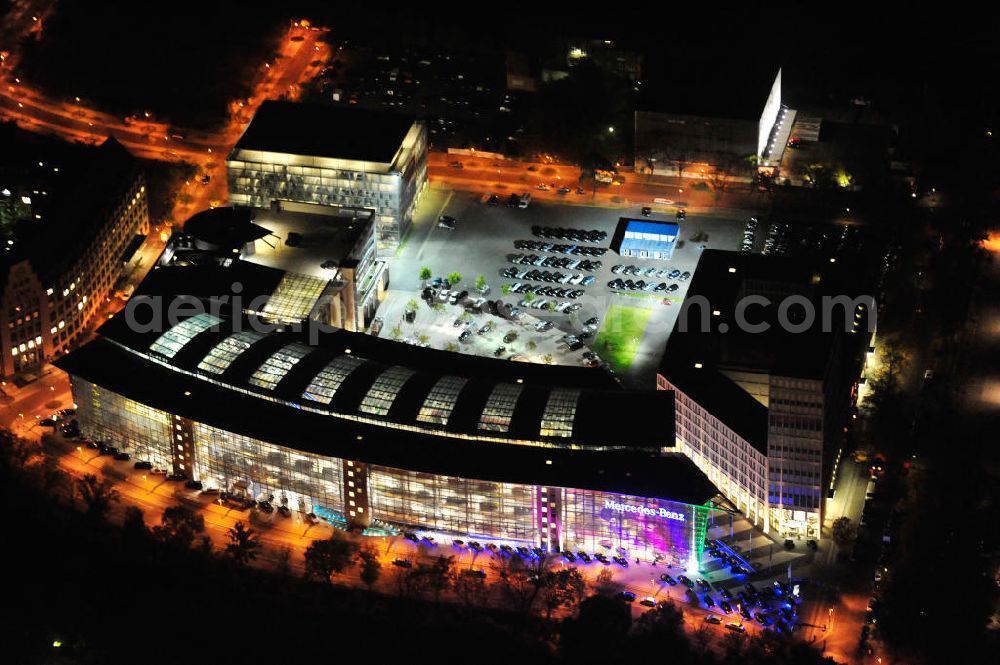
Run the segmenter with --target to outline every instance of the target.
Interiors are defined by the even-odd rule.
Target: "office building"
[[[184,318],[163,330],[138,328],[118,315],[101,328],[101,337],[57,363],[71,377],[79,424],[85,435],[107,441],[141,459],[245,499],[268,498],[296,513],[316,515],[339,527],[374,536],[413,530],[523,544],[664,558],[680,565],[698,565],[718,491],[687,457],[673,452],[674,434],[661,418],[673,408],[673,394],[667,391],[626,391],[600,370],[516,363],[403,345],[368,335],[335,330],[311,341],[306,333],[287,330],[258,332],[248,317],[227,318],[207,311]],[[631,405],[628,426],[606,417],[607,408],[625,401]]]
[[[265,100],[227,159],[229,202],[233,205],[268,209],[276,202],[292,202],[367,209],[374,213],[377,250],[380,256],[391,256],[409,229],[417,202],[426,185],[427,133],[423,123],[387,112]]]
[[[783,537],[819,539],[834,461],[842,443],[844,422],[849,413],[870,335],[868,321],[874,314],[870,298],[859,296],[857,269],[846,265],[708,249],[702,254],[681,312],[669,339],[657,378],[657,387],[675,393],[677,444],[739,510],[756,524]]]
[[[2,376],[38,370],[43,363],[72,349],[91,332],[127,263],[150,231],[145,179],[137,161],[112,137],[96,147],[72,145],[20,131],[12,126],[1,126],[0,141],[4,147],[0,160],[0,283],[0,355]]]

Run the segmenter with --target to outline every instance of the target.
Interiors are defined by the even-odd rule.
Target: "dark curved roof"
[[[215,326],[209,315],[204,314],[181,321],[164,336],[158,331],[137,332],[124,315],[113,318],[99,330],[103,336],[153,361],[236,389],[278,400],[294,409],[310,409],[339,418],[361,419],[421,430],[439,437],[455,436],[485,441],[502,440],[545,446],[659,450],[673,445],[673,393],[662,391],[625,391],[601,369],[520,363],[422,348],[339,329],[314,332],[316,339],[310,341],[308,332],[283,331],[257,335],[248,319],[223,320]],[[464,381],[456,395],[446,395],[443,402],[450,411],[441,423],[421,418],[421,410],[428,406],[428,397],[443,377],[456,377]],[[326,400],[314,382],[326,369],[342,381]],[[550,397],[576,405],[567,416],[549,408]],[[336,370],[345,357],[357,360],[357,367],[342,377]],[[160,339],[182,339],[179,349],[165,348]],[[551,421],[561,423],[568,436],[557,436]],[[609,412],[628,410],[622,420],[607,417]],[[263,383],[261,375],[273,371]]]
[[[221,248],[229,248],[238,247],[267,236],[270,232],[266,229],[253,223],[252,211],[245,208],[217,207],[200,211],[188,219],[184,224],[184,232],[199,241]]]
[[[147,405],[212,426],[300,450],[393,467],[474,479],[579,488],[660,498],[703,506],[719,492],[686,456],[636,446],[634,438],[644,433],[631,422],[637,414],[621,412],[637,394],[624,391],[603,393],[616,401],[610,405],[590,404],[580,410],[587,413],[586,428],[603,419],[629,444],[629,449],[610,451],[515,445],[499,440],[471,440],[468,436],[384,425],[376,419],[336,418],[321,410],[299,408],[271,399],[180,369],[191,366],[201,351],[179,351],[176,365],[139,353],[112,339],[115,331],[106,329],[112,335],[91,342],[55,363],[65,372]],[[663,442],[673,441],[672,393],[650,391],[647,395],[660,395],[657,408],[637,403],[634,408],[648,409],[658,420]],[[256,360],[288,339],[280,333],[261,339],[250,357],[235,361],[225,381],[245,375]],[[354,401],[384,365],[373,362],[359,370],[349,401]],[[535,396],[547,389],[539,384],[525,384],[526,405],[538,409]],[[487,386],[469,379],[469,402],[477,404]],[[412,377],[412,390],[418,395],[432,378],[422,371]],[[305,376],[319,363],[320,356],[302,360],[294,370]],[[207,331],[197,346],[207,348],[224,333]],[[339,332],[332,337],[353,343],[366,336]],[[390,412],[391,418],[403,418],[413,402],[407,397],[401,411]],[[302,377],[292,378],[290,371],[287,382],[298,384]],[[314,353],[329,353],[331,349],[321,348]],[[609,415],[621,414],[618,422]],[[285,391],[285,380],[277,390]]]

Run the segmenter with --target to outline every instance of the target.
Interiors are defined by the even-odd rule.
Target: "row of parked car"
[[[596,280],[595,276],[570,273],[553,272],[535,269],[514,269],[503,271],[502,275],[507,278],[514,279],[520,279],[572,285],[588,286],[594,284]]]
[[[647,267],[645,268],[633,265],[616,265],[612,267],[612,273],[640,277],[651,277],[675,279],[682,281],[688,280],[691,276],[690,272],[677,269],[658,269],[655,267]]]
[[[677,291],[680,286],[676,283],[668,284],[664,282],[656,283],[651,281],[647,282],[642,280],[634,281],[629,279],[625,280],[617,278],[608,282],[608,287],[613,290],[630,291],[663,292],[669,293]]]
[[[582,296],[586,292],[581,289],[574,289],[566,287],[553,287],[542,285],[534,285],[527,283],[516,282],[511,285],[510,292],[513,294],[524,294],[531,293],[536,296],[576,299]]]
[[[741,246],[741,251],[746,253],[751,251],[753,245],[755,232],[758,225],[758,220],[754,217],[750,217],[745,226],[743,240]]]
[[[602,242],[607,239],[607,232],[602,230],[586,230],[558,227],[552,227],[532,226],[531,231],[534,236],[538,237],[584,241],[593,243]]]
[[[573,254],[599,257],[605,255],[609,249],[605,247],[598,247],[569,244],[556,244],[538,241],[526,240],[517,240],[513,242],[516,249],[547,252],[565,254]]]
[[[545,257],[533,254],[513,254],[508,257],[510,262],[519,265],[526,265],[538,267],[553,267],[567,269],[577,269],[592,272],[600,269],[603,265],[600,260],[577,259],[569,257],[555,257],[553,256]]]

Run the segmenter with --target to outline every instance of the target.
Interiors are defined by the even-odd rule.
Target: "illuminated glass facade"
[[[312,351],[312,347],[299,343],[292,343],[280,349],[268,358],[264,362],[253,374],[250,379],[250,383],[259,387],[272,390],[278,383],[298,362]]]
[[[507,384],[497,384],[493,389],[482,412],[478,429],[502,432],[508,432],[516,403],[522,389],[521,385]]]
[[[410,227],[417,202],[427,183],[427,155],[428,141],[426,127],[414,122],[391,163],[366,161],[267,151],[237,146],[226,161],[230,204],[268,209],[275,200],[370,209],[375,214],[377,250],[380,256],[390,256]]]
[[[264,336],[260,333],[255,331],[245,331],[228,336],[217,344],[198,365],[198,369],[215,374],[222,374],[232,363],[237,357],[250,348],[252,344],[258,341]]]
[[[572,437],[574,422],[580,391],[576,390],[556,388],[552,390],[548,398],[541,423],[540,435],[554,437]]]
[[[221,323],[221,319],[210,314],[202,313],[181,322],[166,331],[150,345],[150,350],[171,359],[189,342],[197,335],[212,327]]]
[[[454,376],[443,376],[435,384],[427,396],[416,419],[421,422],[446,425],[455,406],[459,394],[467,381],[462,378]]]
[[[71,381],[78,406],[77,417],[84,434],[103,439],[131,453],[136,460],[148,460],[161,467],[170,465],[173,429],[191,431],[193,476],[208,487],[216,487],[248,499],[273,498],[274,503],[302,513],[312,512],[339,525],[352,509],[387,525],[492,540],[591,551],[622,551],[647,558],[658,554],[684,566],[701,556],[710,508],[666,500],[591,490],[465,478],[370,464],[296,450],[158,411],[73,376]]]
[[[329,404],[340,386],[353,371],[364,364],[364,360],[347,354],[336,358],[325,366],[313,379],[303,394],[303,398],[325,404]]]
[[[384,371],[375,381],[363,399],[359,407],[360,411],[374,415],[384,416],[388,414],[399,392],[408,379],[415,373],[411,369],[399,366],[393,366]]]
[[[263,308],[263,318],[269,321],[288,324],[297,323],[307,318],[318,300],[328,285],[328,280],[292,272],[286,272],[267,301]]]

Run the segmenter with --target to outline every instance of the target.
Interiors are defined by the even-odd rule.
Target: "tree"
[[[381,574],[381,564],[376,553],[370,549],[366,548],[358,551],[358,559],[360,566],[360,578],[370,591],[380,578]]]
[[[94,519],[100,519],[105,516],[113,503],[118,501],[119,495],[108,480],[104,479],[99,480],[96,475],[88,474],[76,482],[76,492],[85,505],[87,516]]]
[[[418,341],[421,345],[426,344],[430,341],[430,336],[426,334],[421,334],[417,337]]]
[[[461,282],[462,278],[462,274],[456,271],[454,271],[449,273],[447,277],[449,284],[453,286]]]
[[[481,291],[485,288],[486,284],[486,280],[484,275],[478,275],[475,281],[475,288]]]
[[[412,312],[416,312],[418,308],[419,304],[418,304],[417,300],[410,298],[412,299],[408,300],[405,306],[406,311]]]
[[[304,554],[305,560],[305,573],[306,577],[332,582],[332,575],[341,573],[351,565],[358,550],[358,545],[335,532],[330,538],[325,540],[314,540],[307,548]]]
[[[855,540],[857,536],[857,528],[848,517],[842,516],[833,521],[831,527],[831,531],[834,542],[840,547],[845,548],[851,545]]]
[[[670,653],[675,662],[686,662],[690,660],[689,654],[692,647],[684,632],[684,614],[674,603],[668,601],[661,603],[655,608],[641,614],[635,624],[630,647],[640,654],[649,656],[658,653]]]
[[[530,340],[527,342],[527,346],[528,350],[533,351],[537,348],[537,344],[534,340]]]
[[[614,580],[614,575],[610,568],[604,566],[595,578],[593,585],[594,590],[597,594],[606,595],[612,595],[618,592],[620,587]]]
[[[501,286],[501,293],[505,296],[510,294],[511,290],[511,285],[506,283]]]
[[[225,551],[237,565],[242,566],[256,559],[261,545],[253,530],[249,528],[241,521],[237,521],[233,528],[229,529],[227,534],[230,541],[226,546]]]
[[[512,557],[500,557],[489,564],[497,576],[501,593],[511,609],[528,614],[533,606],[541,588],[545,581],[545,562],[540,560],[529,564],[519,556]]]
[[[425,266],[420,268],[419,273],[419,278],[422,282],[426,282],[432,278],[432,271],[429,267]]]
[[[401,326],[397,324],[396,326],[391,329],[390,334],[391,339],[395,341],[400,341],[403,336],[403,332]]]
[[[553,364],[554,360],[553,356],[550,354],[545,354],[542,358],[543,362],[546,364]]]
[[[477,575],[471,574],[459,574],[455,576],[453,584],[455,593],[462,603],[468,607],[481,607],[485,601],[486,597],[486,583],[485,579]]]
[[[454,576],[453,568],[454,564],[454,556],[438,556],[432,562],[430,566],[420,566],[426,579],[426,583],[425,587],[431,594],[435,602],[439,601],[442,593],[450,587]]]
[[[593,595],[581,601],[577,618],[563,623],[560,647],[564,662],[583,662],[587,663],[610,662],[621,662],[621,654],[626,652],[625,646],[631,623],[631,610],[621,599],[602,595]]]
[[[444,349],[450,352],[459,352],[459,344],[453,341],[449,341],[445,346]]]
[[[204,533],[204,517],[185,506],[171,506],[164,510],[160,525],[155,526],[152,530],[153,534],[159,541],[183,550],[190,549],[198,537]]]
[[[123,538],[131,543],[139,543],[147,541],[150,533],[145,524],[143,511],[137,507],[133,506],[126,507],[122,525]]]
[[[586,590],[586,583],[576,566],[555,571],[549,571],[545,573],[545,579],[542,588],[542,604],[545,610],[546,621],[550,619],[553,611],[563,608],[571,612],[578,606],[585,596]]]
[[[525,301],[529,303],[533,302],[536,298],[535,294],[533,292],[529,291],[525,294]]]

